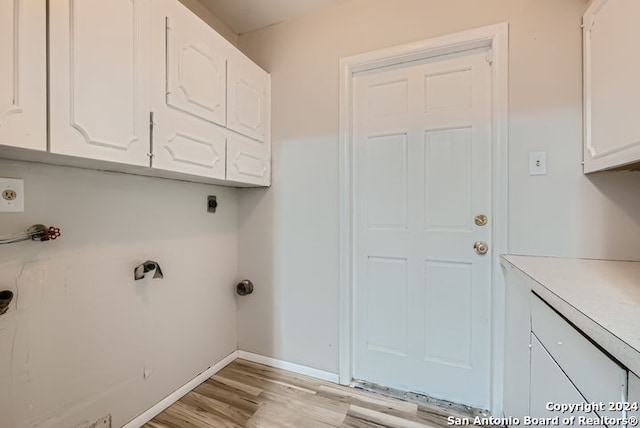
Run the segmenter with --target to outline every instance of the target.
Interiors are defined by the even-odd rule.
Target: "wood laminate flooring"
[[[444,408],[396,399],[332,383],[247,361],[238,359],[196,388],[144,426],[144,428],[193,428],[210,427],[233,428],[240,427],[291,428],[362,427],[433,428],[448,427],[447,416],[471,417]]]

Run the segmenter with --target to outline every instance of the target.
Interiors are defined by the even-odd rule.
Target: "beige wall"
[[[44,165],[0,160],[0,176],[25,179],[26,206],[24,213],[0,213],[0,235],[26,230],[32,224],[43,223],[60,227],[63,235],[57,241],[44,243],[28,242],[0,246],[0,290],[11,289],[16,296],[8,313],[0,317],[0,427],[80,427],[108,414],[113,415],[113,427],[119,427],[161,400],[236,349],[236,310],[233,289],[237,272],[237,193],[235,189],[167,180]],[[165,276],[162,280],[133,281],[133,268],[148,259],[158,260]],[[210,194],[218,195],[219,206],[217,214],[206,214],[206,197]]]
[[[240,274],[255,280],[257,292],[239,303],[239,348],[332,372],[338,372],[338,164],[339,58],[346,56],[502,22],[510,22],[509,93],[510,113],[509,194],[509,248],[512,253],[640,260],[637,242],[640,237],[640,173],[597,174],[586,178],[581,172],[581,16],[588,2],[580,0],[355,0],[312,15],[241,36],[239,47],[272,74],[273,187],[267,190],[243,190],[240,194]],[[536,177],[528,176],[528,152],[547,151],[549,175]]]
[[[198,16],[221,35],[235,46],[238,44],[238,35],[207,9],[197,0],[178,0],[182,3]]]

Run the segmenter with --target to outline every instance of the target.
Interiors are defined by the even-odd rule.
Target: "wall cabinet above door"
[[[584,66],[584,173],[620,167],[639,168],[640,156],[640,97],[640,57],[634,54],[640,34],[640,28],[637,24],[640,14],[640,3],[636,0],[594,0],[583,18]]]
[[[39,150],[46,150],[46,0],[32,0],[10,1],[0,1],[0,145]]]

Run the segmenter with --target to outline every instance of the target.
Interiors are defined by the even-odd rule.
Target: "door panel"
[[[46,0],[6,0],[0,3],[0,144],[31,149],[46,150]]]
[[[152,83],[151,108],[154,112],[153,155],[152,167],[220,179],[225,179],[226,130],[217,125],[224,125],[226,116],[226,46],[219,35],[181,3],[170,0],[154,0],[152,7]]]
[[[54,83],[51,88],[51,152],[56,153],[140,165],[148,165],[149,137],[148,72],[148,0],[118,0],[106,2],[97,0],[62,0],[51,3],[50,13],[51,79]]]
[[[353,135],[355,154],[355,318],[354,373],[356,378],[395,388],[417,392],[486,409],[489,403],[490,308],[492,254],[478,255],[473,248],[474,241],[490,241],[492,225],[476,226],[473,220],[478,213],[491,217],[491,74],[484,50],[360,73],[354,77]]]

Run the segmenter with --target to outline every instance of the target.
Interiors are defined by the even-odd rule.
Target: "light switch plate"
[[[547,175],[547,159],[546,152],[530,152],[529,155],[529,174],[533,176],[534,175]]]
[[[20,179],[0,178],[0,212],[24,212],[24,180]]]

